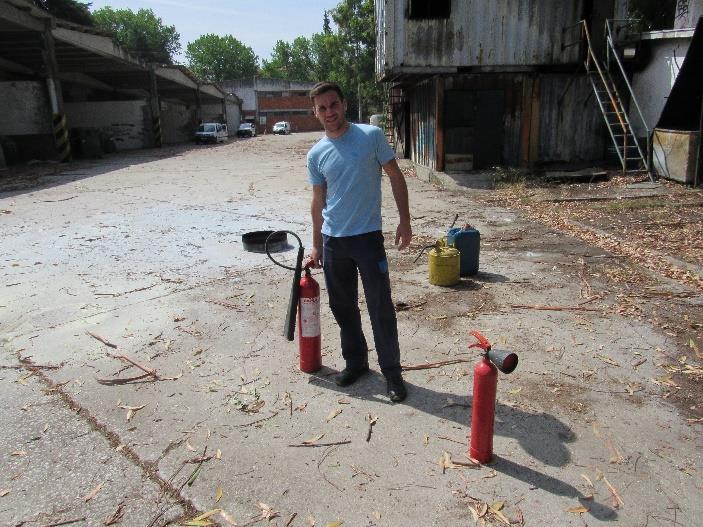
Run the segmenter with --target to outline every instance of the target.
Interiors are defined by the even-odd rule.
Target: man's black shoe
[[[337,385],[343,387],[348,386],[352,384],[357,381],[360,377],[369,372],[369,368],[368,364],[364,365],[364,366],[356,368],[345,367],[339,374],[335,376],[334,380]]]
[[[398,376],[398,377],[387,378],[387,392],[389,397],[392,402],[400,402],[404,400],[407,396],[407,390],[403,381],[402,377]]]

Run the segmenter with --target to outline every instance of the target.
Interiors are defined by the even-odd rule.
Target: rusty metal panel
[[[385,0],[384,15],[386,19],[392,16],[394,23],[392,38],[386,34],[385,48],[393,47],[394,61],[390,65],[385,63],[385,68],[422,68],[484,66],[523,66],[569,64],[578,62],[578,47],[561,48],[568,38],[562,34],[563,29],[576,23],[581,18],[583,0],[570,1],[556,0],[453,0],[450,18],[444,19],[409,20],[405,17],[405,0]]]
[[[436,87],[434,79],[429,79],[414,86],[410,93],[410,127],[411,159],[416,163],[434,170],[436,163]]]
[[[583,75],[545,74],[540,77],[539,106],[539,162],[578,161],[602,160],[605,146],[604,139],[603,121],[596,102],[593,98],[587,78]]]

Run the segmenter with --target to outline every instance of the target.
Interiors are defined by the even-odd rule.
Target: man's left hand
[[[413,235],[412,233],[412,229],[409,223],[402,223],[397,226],[395,244],[399,251],[408,247],[411,241]]]

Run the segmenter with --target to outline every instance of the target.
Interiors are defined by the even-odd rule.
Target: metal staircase
[[[402,110],[402,104],[404,100],[401,88],[392,86],[392,84],[389,84],[387,89],[385,111],[385,127],[384,125],[385,134],[390,145],[395,149],[396,145],[396,124],[397,117]]]
[[[651,132],[643,117],[615,46],[609,19],[606,23],[606,60],[604,66],[597,58],[593,48],[589,31],[585,21],[580,21],[586,46],[585,68],[597,102],[599,106],[612,141],[614,151],[619,159],[623,172],[637,172],[646,171],[652,181],[651,164]],[[646,130],[647,145],[644,152],[634,133],[632,124],[625,107],[621,92],[625,88],[632,104],[637,111],[637,116],[640,120],[639,124]]]

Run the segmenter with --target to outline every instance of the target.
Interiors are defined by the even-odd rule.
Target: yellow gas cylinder
[[[455,248],[444,245],[440,242],[435,245],[428,254],[429,282],[434,285],[443,286],[449,286],[457,284],[460,280],[460,252]]]

